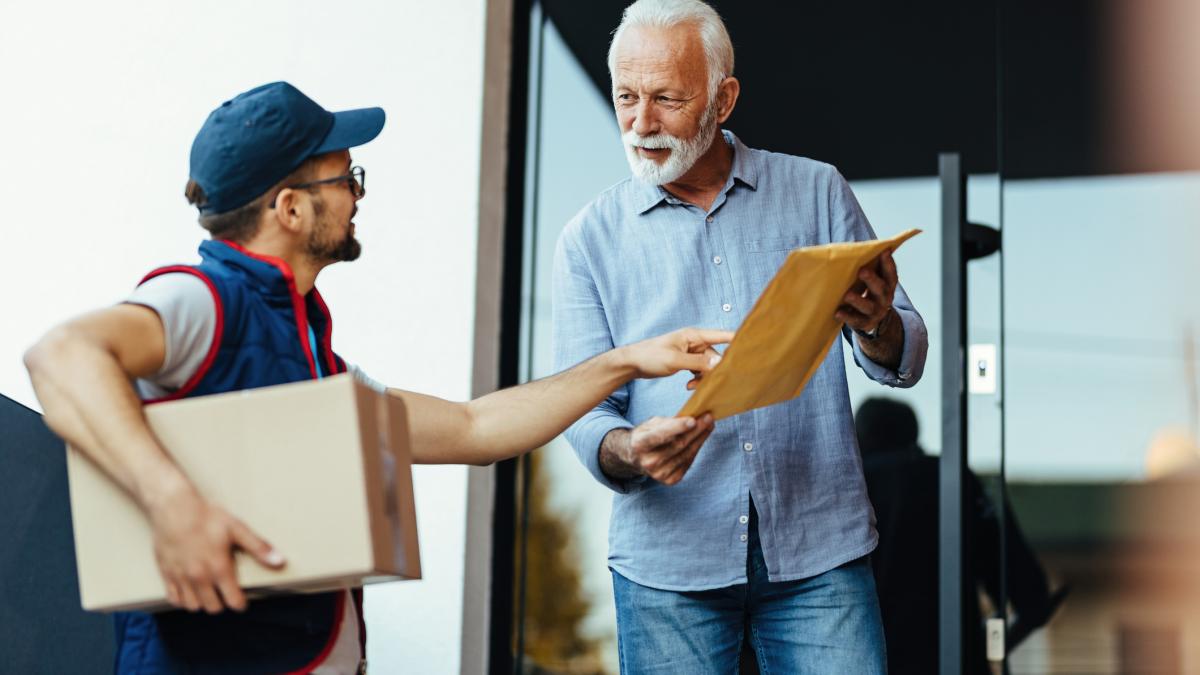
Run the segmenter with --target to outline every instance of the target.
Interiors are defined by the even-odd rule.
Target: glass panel
[[[929,352],[923,378],[919,385],[910,389],[882,389],[859,372],[850,353],[846,353],[847,370],[857,375],[849,378],[850,398],[856,410],[866,398],[881,396],[904,402],[913,408],[919,424],[919,445],[929,454],[940,454],[942,444],[941,351],[941,224],[939,184],[936,177],[922,178],[851,181],[852,189],[879,237],[886,238],[913,227],[921,228],[924,233],[905,244],[895,255],[901,284],[921,313],[930,336]],[[998,341],[998,260],[993,257],[970,263],[970,329],[972,343],[994,343]],[[999,465],[999,440],[995,401],[972,397],[971,402],[972,427],[970,445],[978,470],[995,473]],[[968,219],[973,222],[994,225],[998,220],[999,181],[995,174],[968,177]]]
[[[902,285],[924,318],[931,339],[923,380],[912,389],[884,389],[860,374],[847,354],[850,394],[856,410],[864,410],[866,400],[882,398],[910,406],[917,420],[919,449],[928,456],[942,453],[942,330],[942,240],[939,179],[935,178],[857,181],[851,185],[879,237],[886,237],[916,225],[925,233],[907,243],[895,255]],[[868,486],[885,496],[874,498],[882,541],[876,553],[877,564],[899,570],[937,569],[937,546],[921,550],[922,542],[938,541],[937,497],[922,499],[917,492],[938,489],[939,466],[910,457],[903,462],[887,459],[884,452],[904,449],[896,428],[889,444],[876,448],[864,443],[863,449]],[[968,467],[984,490],[980,498],[996,504],[1001,492],[1000,398],[998,392],[971,394],[968,399]],[[934,571],[903,582],[921,590],[897,592],[887,588],[886,576],[880,577],[881,603],[888,629],[904,632],[895,639],[922,640],[921,631],[895,625],[914,621],[925,624],[935,634],[924,638],[926,650],[936,650],[938,575]],[[968,343],[999,346],[999,257],[994,255],[968,264]],[[966,520],[976,539],[972,565],[980,589],[977,630],[982,637],[983,617],[993,615],[1002,604],[996,557],[987,557],[1000,549],[1000,530],[995,519],[990,527],[981,527],[980,509],[968,510]],[[969,176],[967,182],[967,217],[970,222],[995,226],[999,221],[1000,180],[997,174]],[[934,666],[918,649],[902,649],[891,665],[898,670],[915,673]],[[902,532],[908,541],[893,543],[888,535]],[[906,476],[909,484],[897,485],[900,475]],[[890,496],[889,488],[897,490],[902,496]]]
[[[1200,556],[1200,526],[1195,516],[1200,488],[1195,330],[1200,321],[1197,210],[1200,192],[1200,46],[1193,33],[1200,24],[1200,3],[1115,1],[1106,3],[1010,3],[1004,25],[1006,163],[1003,186],[1008,347],[1006,372],[1009,492],[1022,530],[1055,589],[1070,589],[1045,629],[1017,647],[1010,660],[1013,672],[1182,673],[1200,670]],[[1010,573],[1010,590],[1015,603],[1022,581]]]
[[[560,437],[531,455],[532,471],[528,534],[528,561],[524,644],[526,672],[585,673],[618,673],[613,594],[607,563],[607,537],[611,496],[584,468],[565,439]],[[526,226],[527,289],[532,289],[531,303],[527,306],[528,340],[523,371],[526,380],[552,375],[551,279],[554,249],[560,232],[577,211],[605,189],[629,175],[610,103],[597,91],[550,21],[545,21],[540,32],[543,48],[538,129],[532,130],[531,148],[537,151],[537,172],[534,180],[532,221]]]

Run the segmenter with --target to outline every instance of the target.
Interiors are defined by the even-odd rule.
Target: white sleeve
[[[165,352],[163,365],[158,372],[138,382],[138,389],[143,399],[160,397],[179,389],[199,368],[210,350],[215,335],[217,314],[216,302],[206,283],[191,273],[165,273],[144,283],[123,301],[148,307],[157,313],[162,323],[165,337]]]
[[[361,368],[354,364],[348,364],[347,371],[355,378],[364,384],[378,392],[383,393],[387,393],[387,386],[380,382],[368,376]]]

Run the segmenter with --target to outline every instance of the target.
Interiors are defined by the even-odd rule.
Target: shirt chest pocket
[[[787,253],[794,249],[813,245],[815,243],[799,235],[783,236],[749,240],[744,241],[745,250],[750,253]]]
[[[787,258],[790,252],[794,249],[812,245],[812,242],[799,235],[793,234],[788,236],[776,237],[767,237],[744,241],[743,245],[746,253],[744,257],[747,270],[759,283],[764,283],[774,275]]]

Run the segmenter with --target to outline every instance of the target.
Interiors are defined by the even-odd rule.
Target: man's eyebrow
[[[650,95],[660,95],[665,93],[672,94],[677,98],[686,96],[684,89],[674,85],[663,85],[647,90]],[[614,91],[634,91],[638,89],[638,86],[627,83],[618,83],[613,88]]]

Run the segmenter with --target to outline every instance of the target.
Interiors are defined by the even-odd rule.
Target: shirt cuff
[[[602,471],[599,458],[601,444],[607,434],[616,429],[630,429],[634,426],[618,415],[593,413],[572,426],[567,433],[568,440],[584,465],[596,480],[614,492],[625,494],[636,491],[645,480],[645,475],[626,480],[613,480]]]
[[[925,359],[924,354],[928,346],[928,340],[924,324],[920,317],[905,310],[893,308],[902,323],[904,339],[900,364],[895,371],[873,361],[862,351],[860,342],[863,338],[852,332],[853,340],[853,352],[855,361],[872,380],[888,386],[903,388],[912,387],[920,379]]]

